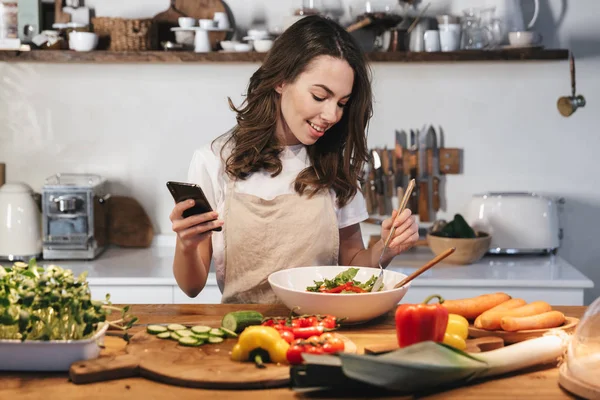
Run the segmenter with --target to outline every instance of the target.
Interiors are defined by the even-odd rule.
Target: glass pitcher
[[[480,50],[489,47],[489,32],[481,24],[481,9],[470,8],[463,11],[462,25],[461,28],[462,32],[461,41],[461,49],[474,50]]]

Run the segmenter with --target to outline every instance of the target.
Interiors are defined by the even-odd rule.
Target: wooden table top
[[[0,372],[0,399],[38,399],[44,398],[65,400],[74,399],[101,399],[126,398],[170,399],[175,398],[179,400],[205,398],[239,398],[242,394],[238,391],[226,391],[184,388],[155,382],[142,378],[132,378],[82,385],[76,385],[68,381],[68,373],[12,373]],[[544,369],[530,369],[524,372],[473,383],[462,387],[434,393],[420,398],[433,399],[445,399],[520,398],[549,400],[554,399],[575,399],[558,385],[558,368],[546,368]],[[284,306],[260,305],[169,305],[132,305],[132,313],[140,318],[138,324],[174,322],[219,326],[222,316],[227,312],[245,309],[259,311],[267,316],[286,316],[290,313]],[[365,324],[343,328],[340,332],[355,342],[361,353],[364,346],[381,340],[395,337],[395,328],[393,313],[384,316]],[[371,393],[360,393],[342,394],[338,393],[304,394],[298,393],[286,388],[244,391],[244,399],[299,398],[323,398],[328,397],[347,398],[376,397]],[[557,306],[553,309],[561,311],[568,316],[581,318],[586,308],[582,306]],[[119,350],[120,340],[107,342],[105,352],[114,352]],[[140,325],[131,329],[133,333],[146,328]],[[401,397],[409,400],[414,396]]]

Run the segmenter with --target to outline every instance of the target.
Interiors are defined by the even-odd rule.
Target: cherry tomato
[[[328,340],[327,343],[331,345],[333,349],[337,350],[338,351],[343,351],[345,347],[344,341],[337,337],[335,337]]]
[[[336,323],[335,319],[326,318],[319,322],[319,325],[325,327],[323,328],[332,329],[336,328]]]
[[[262,323],[263,326],[274,326],[274,321],[271,319],[269,319]]]
[[[330,339],[335,337],[334,333],[328,332],[327,333],[323,333],[320,337],[320,339],[326,341]]]
[[[303,361],[301,354],[304,352],[304,346],[296,344],[293,344],[293,345],[289,347],[287,351],[286,356],[287,359],[290,364],[301,364]]]
[[[310,354],[323,354],[324,351],[323,350],[322,346],[317,346],[307,345],[305,348],[304,352]]]
[[[318,320],[316,316],[309,316],[311,317],[306,317],[305,320],[306,325],[304,326],[317,326],[319,321]]]
[[[320,336],[314,335],[306,339],[305,341],[309,343],[318,344],[321,340]]]
[[[283,330],[279,331],[280,335],[286,342],[291,343],[295,340],[295,338],[291,330]]]

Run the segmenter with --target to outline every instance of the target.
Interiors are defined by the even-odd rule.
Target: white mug
[[[427,30],[424,34],[424,39],[425,51],[428,52],[436,52],[440,51],[440,36],[438,31],[436,30]]]
[[[461,29],[459,24],[441,24],[438,26],[440,39],[441,51],[446,52],[457,51],[460,47],[460,35]]]
[[[211,52],[212,51],[208,33],[208,31],[203,29],[198,29],[195,31],[194,46],[195,46],[194,51],[197,53]]]
[[[215,27],[215,21],[211,19],[199,19],[199,27],[203,29],[210,29]]]
[[[230,25],[228,17],[226,13],[224,12],[216,12],[215,11],[213,20],[214,20],[218,29],[229,29]]]

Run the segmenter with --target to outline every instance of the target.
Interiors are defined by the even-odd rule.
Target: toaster
[[[559,247],[562,236],[562,232],[559,225],[558,204],[563,200],[557,200],[533,193],[527,192],[489,192],[474,195],[468,204],[464,216],[466,221],[476,230],[485,232],[491,235],[491,244],[488,253],[497,254],[542,254],[555,253]]]

